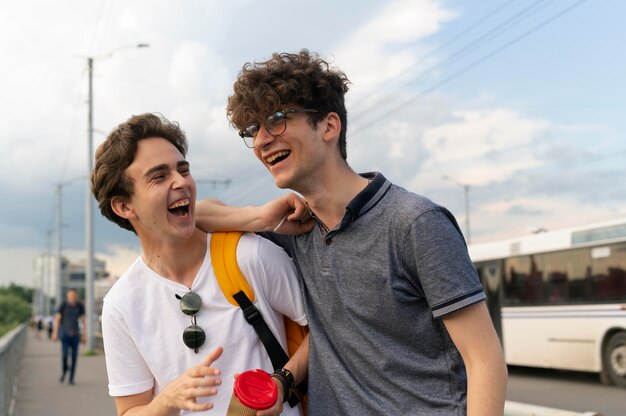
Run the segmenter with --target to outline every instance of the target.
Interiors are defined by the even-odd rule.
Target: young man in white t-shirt
[[[96,152],[96,162],[92,177],[92,189],[103,215],[120,226],[137,234],[143,253],[105,296],[102,322],[110,395],[114,397],[119,415],[149,415],[208,414],[225,414],[231,397],[235,373],[258,368],[272,372],[272,365],[263,344],[251,325],[246,322],[241,309],[230,304],[219,287],[212,267],[209,247],[211,236],[195,227],[196,186],[185,158],[187,144],[185,136],[177,124],[150,113],[133,117],[113,130]],[[286,345],[283,314],[302,325],[307,324],[294,264],[284,251],[263,238],[244,234],[237,247],[237,261],[255,293],[255,304],[282,345]],[[298,384],[306,377],[308,336],[286,366]],[[299,408],[283,407],[283,378],[275,378],[279,393],[277,404],[257,415],[299,415]]]

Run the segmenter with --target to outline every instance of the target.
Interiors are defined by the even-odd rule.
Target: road
[[[579,412],[592,411],[600,412],[605,416],[626,416],[626,389],[602,385],[597,374],[538,369],[519,367],[509,367],[509,380],[507,394],[507,400]]]

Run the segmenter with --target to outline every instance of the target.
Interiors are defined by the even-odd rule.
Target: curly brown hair
[[[350,82],[345,74],[315,54],[303,49],[298,54],[284,53],[274,53],[271,59],[263,62],[246,63],[234,84],[234,94],[228,98],[227,114],[232,126],[238,129],[242,129],[255,122],[262,122],[273,112],[284,110],[284,105],[295,105],[318,110],[321,112],[308,114],[309,122],[313,129],[329,112],[337,112],[341,122],[341,129],[339,143],[340,152],[344,160],[347,158],[346,144],[347,116],[344,100]]]
[[[161,115],[148,113],[133,116],[113,130],[96,150],[95,163],[91,178],[91,188],[103,216],[125,229],[136,232],[129,221],[115,214],[111,206],[112,197],[119,197],[127,201],[133,194],[133,180],[125,175],[125,171],[132,163],[136,154],[138,142],[143,139],[156,137],[165,139],[177,148],[184,156],[187,152],[188,146],[185,134],[176,122],[171,122]]]

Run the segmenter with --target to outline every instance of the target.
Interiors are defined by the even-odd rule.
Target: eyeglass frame
[[[204,343],[206,339],[206,333],[201,327],[197,325],[196,316],[200,311],[202,307],[202,298],[195,292],[191,290],[182,296],[175,294],[175,297],[180,300],[180,307],[182,312],[186,315],[191,316],[191,324],[183,330],[183,342],[188,348],[193,349],[197,354],[199,349]],[[185,337],[196,332],[201,334],[201,339],[198,344],[194,346],[188,345],[188,341]],[[190,308],[185,302],[185,298],[194,299],[189,296],[196,296],[199,303],[196,307]],[[193,334],[193,338],[195,339],[198,337]]]
[[[272,114],[265,119],[264,126],[267,132],[274,137],[280,136],[285,133],[287,126],[287,115],[293,113],[321,113],[321,111],[314,109],[309,109],[305,108],[301,109],[297,108],[288,109],[277,111]],[[254,141],[260,129],[260,123],[252,123],[239,131],[239,135],[243,140],[247,148],[254,149]],[[276,134],[271,132],[267,125],[271,118],[277,116],[278,114],[282,114],[278,120],[283,120],[283,128],[281,132]],[[252,139],[252,145],[251,147],[245,139]],[[253,127],[257,129],[254,133],[250,133],[249,130]],[[279,121],[275,121],[273,125],[278,125]]]

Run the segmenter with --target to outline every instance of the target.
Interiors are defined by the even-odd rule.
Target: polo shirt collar
[[[340,224],[331,231],[317,217],[313,211],[309,208],[309,212],[312,218],[316,220],[320,231],[323,236],[328,237],[335,232],[347,226],[375,206],[382,198],[392,184],[379,172],[369,172],[358,174],[369,181],[368,185],[350,201]]]

